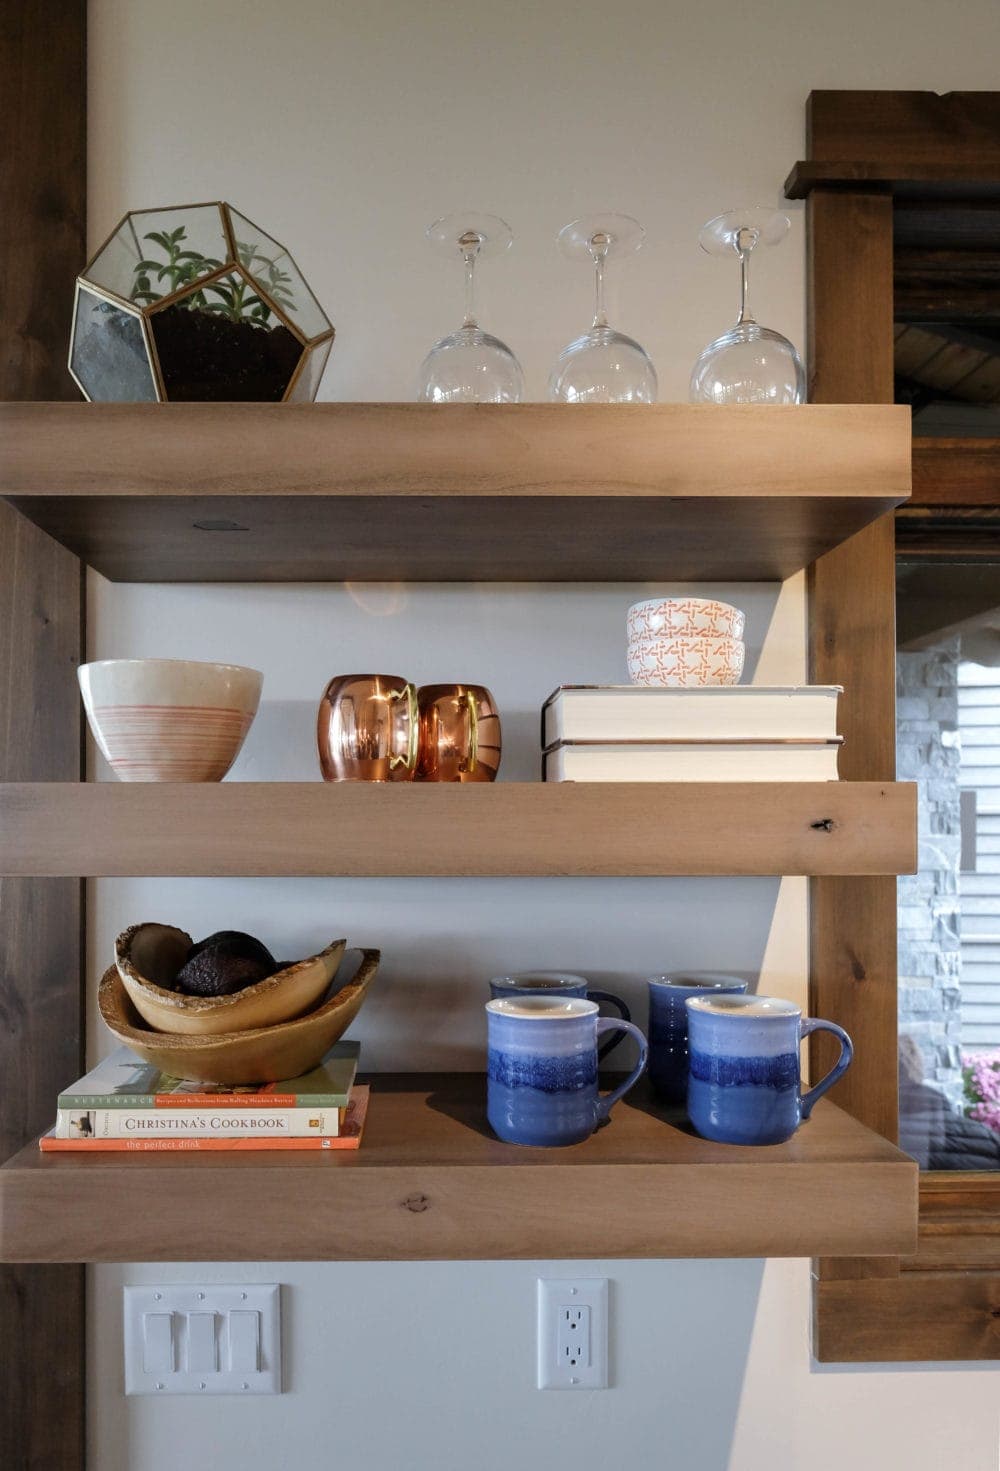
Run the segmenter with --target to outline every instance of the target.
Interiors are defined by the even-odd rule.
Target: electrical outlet
[[[596,1389],[608,1387],[608,1284],[606,1279],[538,1279],[537,1383],[540,1389]]]
[[[590,1368],[591,1362],[590,1344],[591,1334],[591,1309],[589,1305],[574,1305],[562,1306],[559,1311],[558,1332],[558,1356],[560,1364],[570,1370]]]

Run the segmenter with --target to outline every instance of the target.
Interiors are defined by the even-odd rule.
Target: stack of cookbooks
[[[836,733],[839,686],[771,686],[653,687],[631,686],[561,686],[549,697],[542,710],[543,779],[549,781],[636,782],[725,781],[837,781],[840,738]]]
[[[360,1043],[339,1041],[313,1071],[291,1080],[237,1088],[180,1080],[158,1071],[121,1047],[70,1088],[59,1094],[56,1125],[39,1140],[42,1151],[165,1151],[313,1149],[356,1149],[360,1144],[368,1104],[369,1088],[355,1083]]]

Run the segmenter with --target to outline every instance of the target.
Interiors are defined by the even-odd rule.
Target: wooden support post
[[[893,397],[892,201],[887,195],[814,191],[808,199],[809,359],[810,398],[818,402],[891,402]],[[841,777],[851,780],[893,780],[895,772],[895,566],[893,519],[887,515],[814,563],[809,574],[811,680],[844,685],[840,708]],[[898,1126],[896,1057],[897,1019],[896,886],[892,878],[820,878],[810,885],[811,1007],[816,1015],[832,1018],[864,1041],[847,1076],[834,1092],[841,1106],[886,1137],[896,1139]],[[899,1275],[898,1259],[829,1259],[819,1263],[820,1280]],[[824,1072],[834,1061],[825,1039],[813,1048],[812,1067]],[[822,1297],[814,1305],[816,1353],[824,1357]]]
[[[78,397],[65,368],[74,276],[85,259],[86,0],[6,0],[0,16],[0,130],[4,166],[0,176],[0,399],[56,399]],[[83,651],[81,562],[5,505],[0,503],[0,781],[80,779],[80,718],[73,670]],[[3,1090],[0,1137],[4,1159],[51,1123],[57,1090],[77,1075],[83,1059],[80,883],[74,880],[3,880],[0,884],[0,1081]],[[82,1471],[84,1464],[84,1272],[79,1266],[0,1268],[0,1466],[9,1471]]]

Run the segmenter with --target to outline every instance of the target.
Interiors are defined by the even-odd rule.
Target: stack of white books
[[[837,735],[837,705],[841,686],[729,686],[686,688],[627,686],[561,686],[547,699],[542,712],[543,779],[549,781],[638,782],[707,781],[837,781],[837,757],[842,738]]]

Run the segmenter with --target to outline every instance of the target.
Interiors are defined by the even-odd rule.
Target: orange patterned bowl
[[[745,644],[733,638],[702,635],[631,639],[628,646],[627,665],[630,679],[635,685],[662,687],[701,687],[738,684],[743,671],[745,655]]]
[[[99,661],[80,666],[78,677],[88,722],[97,745],[119,779],[126,781],[188,782],[220,781],[227,773],[240,750],[258,707],[263,677],[259,671],[240,666],[169,659],[128,659]]]
[[[692,636],[705,634],[742,640],[744,632],[746,615],[739,609],[720,600],[694,597],[649,599],[635,603],[629,608],[627,618],[627,633],[630,642],[646,637]]]

